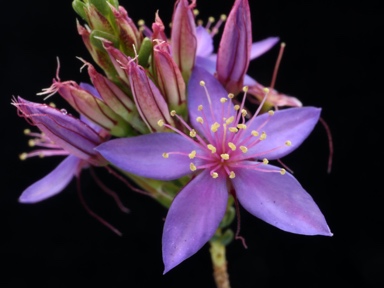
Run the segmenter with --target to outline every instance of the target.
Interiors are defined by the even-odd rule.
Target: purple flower
[[[234,195],[245,209],[255,216],[285,231],[307,235],[332,235],[322,213],[311,197],[293,176],[281,168],[268,164],[269,160],[279,159],[297,148],[312,131],[319,118],[321,109],[312,107],[294,108],[252,116],[246,123],[246,112],[243,107],[232,103],[233,94],[228,94],[218,81],[205,70],[197,66],[193,71],[188,87],[188,105],[191,127],[172,111],[171,114],[181,121],[188,130],[187,134],[166,124],[168,128],[172,129],[177,133],[155,133],[129,138],[111,140],[102,144],[95,149],[114,165],[128,172],[144,177],[162,180],[172,180],[192,173],[191,181],[176,196],[169,210],[164,226],[162,243],[165,273],[198,251],[214,234],[225,213],[228,199],[229,191],[235,191]]]
[[[103,166],[107,164],[106,160],[93,148],[109,138],[109,134],[105,131],[93,124],[87,124],[84,117],[82,121],[70,115],[64,110],[59,110],[45,104],[30,102],[19,97],[11,103],[18,109],[19,115],[23,117],[33,125],[38,127],[42,133],[32,133],[28,131],[29,136],[35,137],[30,143],[33,145],[41,148],[29,153],[23,153],[20,159],[25,159],[34,156],[45,156],[66,155],[67,157],[50,173],[27,188],[20,197],[19,201],[23,203],[35,203],[44,200],[61,192],[76,175],[78,177],[82,169],[86,168],[90,165],[97,166]]]

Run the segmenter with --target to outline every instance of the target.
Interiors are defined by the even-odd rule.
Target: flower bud
[[[171,125],[175,125],[169,114],[169,109],[164,97],[156,86],[146,74],[145,70],[133,60],[131,60],[128,67],[128,71],[131,88],[137,108],[143,120],[152,132],[159,131],[164,131],[165,128],[158,125],[159,120]]]
[[[192,11],[195,6],[195,0],[189,5],[187,0],[178,0],[175,5],[172,21],[171,40],[172,55],[175,62],[178,66],[183,76],[185,82],[187,83],[189,79],[193,67],[195,62],[196,51],[197,47],[196,28],[194,16]]]

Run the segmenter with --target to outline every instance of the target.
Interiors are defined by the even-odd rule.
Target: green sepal
[[[147,37],[145,37],[142,42],[141,45],[140,49],[138,53],[138,64],[145,68],[148,68],[150,56],[151,56],[153,49],[152,40]]]
[[[90,34],[90,41],[93,46],[100,50],[104,51],[104,49],[102,41],[101,42],[100,38],[105,39],[111,42],[113,42],[112,43],[114,47],[118,47],[118,40],[115,36],[110,34],[103,31],[97,30],[93,30]]]
[[[85,21],[87,21],[87,17],[85,12],[86,6],[86,4],[79,0],[75,0],[72,2],[72,6],[75,12]]]

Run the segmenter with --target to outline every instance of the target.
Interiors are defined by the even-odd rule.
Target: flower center
[[[204,169],[208,169],[212,178],[217,178],[221,175],[225,175],[232,179],[236,177],[234,170],[235,167],[241,167],[243,161],[248,160],[262,159],[258,165],[269,164],[268,159],[262,157],[262,155],[285,146],[290,146],[291,142],[286,140],[285,144],[270,150],[261,152],[252,148],[262,141],[267,140],[267,133],[261,130],[269,121],[274,114],[274,111],[269,111],[265,121],[259,125],[256,130],[251,130],[250,125],[257,115],[259,110],[251,117],[249,117],[244,105],[248,87],[243,88],[244,95],[240,105],[235,105],[231,102],[235,95],[229,93],[226,98],[217,99],[213,102],[204,81],[200,81],[200,86],[204,89],[208,102],[207,108],[202,105],[197,106],[198,114],[195,120],[197,125],[196,130],[190,127],[175,111],[171,111],[170,115],[177,118],[189,132],[189,135],[167,124],[160,120],[158,124],[169,128],[197,144],[196,149],[188,153],[177,152],[177,151],[163,153],[163,157],[166,158],[173,154],[184,155],[190,159],[190,170],[193,171]],[[284,174],[285,170],[283,169],[278,172]],[[250,118],[246,124],[246,117]],[[269,90],[266,88],[265,93],[267,94]]]

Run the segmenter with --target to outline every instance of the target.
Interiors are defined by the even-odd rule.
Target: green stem
[[[211,246],[210,249],[211,258],[213,266],[213,274],[216,285],[217,288],[230,288],[229,276],[228,274],[227,267],[226,252],[226,248],[224,244],[218,239],[216,240],[211,240],[210,243]],[[221,236],[221,229],[217,229],[216,236]]]

